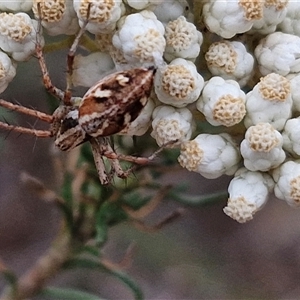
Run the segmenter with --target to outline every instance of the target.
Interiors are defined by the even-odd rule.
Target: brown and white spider
[[[60,100],[61,104],[51,115],[18,105],[0,99],[0,106],[35,117],[50,124],[50,130],[40,130],[11,125],[4,122],[0,122],[0,127],[5,129],[33,135],[37,137],[54,137],[56,146],[64,151],[70,150],[83,143],[89,141],[91,145],[94,158],[99,177],[102,184],[109,184],[111,176],[115,174],[119,177],[126,178],[131,170],[123,171],[118,160],[124,160],[139,164],[144,164],[148,162],[156,156],[160,149],[151,156],[147,158],[124,155],[115,153],[107,137],[119,132],[123,129],[131,122],[136,119],[142,109],[146,104],[151,91],[155,69],[154,67],[146,68],[137,68],[118,72],[105,77],[88,90],[78,105],[78,97],[71,97],[71,78],[73,70],[73,64],[75,53],[79,45],[79,41],[85,30],[86,23],[78,33],[69,51],[67,59],[67,86],[65,91],[63,91],[53,85],[50,78],[45,61],[41,44],[41,20],[39,20],[39,28],[37,36],[36,49],[36,55],[39,61],[45,87],[49,92]],[[109,159],[111,163],[110,175],[107,174],[104,163],[103,156]]]

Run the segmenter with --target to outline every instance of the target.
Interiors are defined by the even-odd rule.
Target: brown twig
[[[70,235],[64,230],[62,230],[57,239],[50,248],[47,253],[40,258],[33,267],[20,278],[17,283],[17,288],[13,291],[9,288],[5,289],[3,293],[0,298],[0,300],[15,300],[30,299],[40,291],[44,285],[47,280],[51,278],[60,270],[63,265],[71,256],[73,252],[73,241]]]

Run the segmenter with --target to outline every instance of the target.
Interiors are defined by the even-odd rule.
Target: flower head
[[[178,160],[181,166],[191,171],[199,173],[206,178],[213,179],[219,177],[224,174],[231,175],[237,170],[240,159],[239,152],[234,142],[229,135],[225,134],[216,135],[204,134],[199,134],[194,140],[188,141],[181,145],[181,151]]]
[[[3,11],[21,12],[25,12],[29,11],[32,7],[32,0],[16,0],[12,1],[1,1],[0,4],[0,10]]]
[[[276,169],[274,171],[272,175],[276,184],[274,190],[275,194],[278,199],[284,200],[290,205],[294,207],[300,207],[300,161],[289,161],[286,162]]]
[[[176,58],[181,58],[193,60],[199,55],[200,49],[203,39],[201,32],[198,31],[193,23],[187,21],[184,16],[180,16],[180,17],[173,21],[171,21],[166,25],[165,30],[166,47],[165,50],[164,57],[167,61],[171,61]]]
[[[210,0],[204,4],[203,9],[203,13],[204,21],[208,29],[224,38],[230,38],[238,33],[242,33],[250,30],[253,25],[254,21],[262,18],[263,14],[263,1],[249,0]]]
[[[270,175],[258,172],[252,172],[242,168],[236,172],[235,176],[231,181],[228,188],[229,196],[227,206],[223,209],[224,213],[233,219],[240,223],[244,223],[248,221],[253,219],[254,214],[258,211],[264,206],[268,199],[268,197],[274,186],[274,182]]]
[[[122,1],[114,0],[74,0],[74,8],[78,17],[79,21],[79,25],[82,26],[87,18],[88,16],[89,21],[86,27],[88,31],[94,34],[106,33],[111,32],[116,28],[116,24],[125,11],[124,5]]]
[[[42,20],[42,25],[46,28],[49,35],[56,35],[63,34],[72,35],[78,32],[79,28],[78,20],[71,1],[63,0],[44,1],[38,0],[33,0],[33,9],[34,15]],[[37,8],[39,4],[40,8]],[[41,12],[41,15],[38,13]]]
[[[201,75],[197,71],[196,66],[192,62],[179,58],[177,58],[165,67],[159,68],[155,75],[154,82],[155,91],[158,98],[161,102],[176,107],[183,107],[187,105],[196,101],[200,94],[204,84],[204,80]]]
[[[189,140],[192,134],[194,128],[194,124],[191,112],[186,108],[176,108],[169,106],[163,105],[155,108],[153,112],[152,119],[153,117],[152,126],[152,130],[151,135],[156,141],[159,146],[167,145],[167,143],[174,142],[171,147],[177,146],[184,142]]]
[[[74,60],[72,79],[73,86],[81,86],[90,87],[94,85],[98,81],[103,78],[106,73],[114,69],[114,63],[108,53],[95,52],[87,56],[77,55]]]
[[[205,55],[206,60],[208,68],[213,75],[217,76],[221,76],[225,79],[232,79],[237,81],[241,87],[245,86],[249,79],[252,74],[254,65],[254,59],[252,55],[246,51],[245,46],[241,42],[231,41],[219,41],[211,44],[208,50]]]
[[[299,117],[297,118],[289,119],[286,123],[284,129],[282,133],[283,141],[283,146],[284,150],[288,152],[290,154],[295,157],[300,157],[300,119]]]
[[[118,24],[118,29],[113,38],[113,45],[122,52],[123,55],[127,62],[131,64],[156,65],[160,65],[162,62],[162,56],[165,48],[164,29],[162,22],[158,21],[154,13],[150,11],[144,10],[144,11],[126,16]]]
[[[211,78],[204,86],[202,94],[198,100],[196,104],[198,110],[202,112],[205,116],[207,121],[211,124],[215,126],[222,125],[228,127],[232,126],[242,121],[246,113],[245,104],[246,97],[244,92],[240,88],[237,82],[230,80],[225,80],[221,77],[215,77]]]
[[[1,93],[6,89],[8,85],[16,75],[16,69],[15,65],[12,61],[8,56],[8,55],[3,52],[0,51],[0,93]]]
[[[280,133],[276,130],[268,123],[259,123],[258,125],[252,126],[246,131],[245,138],[242,142],[240,146],[241,154],[244,159],[244,164],[246,168],[252,171],[261,171],[265,172],[280,165],[285,159],[286,155],[282,147],[283,143],[283,139]]]
[[[291,1],[285,0],[265,0],[264,2],[263,13],[263,18],[255,21],[251,30],[251,32],[257,32],[264,35],[269,34],[275,31],[278,24],[282,22],[285,18],[287,13],[287,4]]]
[[[0,13],[0,47],[4,52],[10,53],[13,58],[18,61],[23,61],[28,59],[35,51],[37,28],[37,21],[33,20],[25,13],[19,13],[15,14],[9,13]],[[42,38],[42,45],[44,41]]]
[[[247,113],[244,122],[246,127],[263,122],[270,123],[276,130],[282,130],[286,122],[291,116],[293,103],[292,102],[290,82],[284,77],[275,73],[272,73],[260,79],[262,80],[246,95],[246,109]]]
[[[300,52],[300,37],[295,35],[279,32],[275,32],[268,35],[262,39],[255,49],[254,53],[256,58],[258,62],[260,72],[264,75],[274,72],[283,76],[294,73],[298,73],[300,70],[300,59],[298,55]]]

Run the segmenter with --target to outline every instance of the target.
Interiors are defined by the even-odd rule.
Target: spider
[[[126,178],[133,169],[124,171],[121,166],[119,160],[125,160],[137,164],[146,164],[160,152],[162,147],[148,157],[139,157],[117,154],[110,144],[108,137],[121,131],[131,122],[137,118],[142,109],[146,104],[152,88],[153,78],[155,71],[155,67],[143,68],[137,68],[114,73],[105,77],[89,89],[85,94],[78,105],[78,97],[71,97],[71,79],[75,54],[81,37],[84,33],[88,20],[88,15],[86,21],[75,38],[67,56],[67,77],[66,90],[64,91],[54,86],[51,81],[45,61],[41,44],[41,20],[40,18],[36,44],[36,54],[42,73],[43,82],[47,91],[59,99],[61,103],[52,115],[11,103],[0,98],[0,106],[35,117],[50,124],[49,130],[40,130],[7,124],[0,121],[0,128],[33,135],[37,137],[54,137],[56,146],[63,151],[68,151],[87,141],[91,144],[93,155],[99,178],[102,184],[108,184],[114,174],[121,178]],[[109,158],[111,166],[109,175],[106,170],[103,157]]]

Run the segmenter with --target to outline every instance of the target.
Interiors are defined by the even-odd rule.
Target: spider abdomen
[[[84,96],[79,107],[79,116],[78,120],[79,124],[87,134],[93,137],[108,136],[119,132],[138,117],[143,107],[145,106],[150,95],[153,82],[154,68],[138,68],[119,72],[110,75],[100,80],[97,84],[90,88]]]

